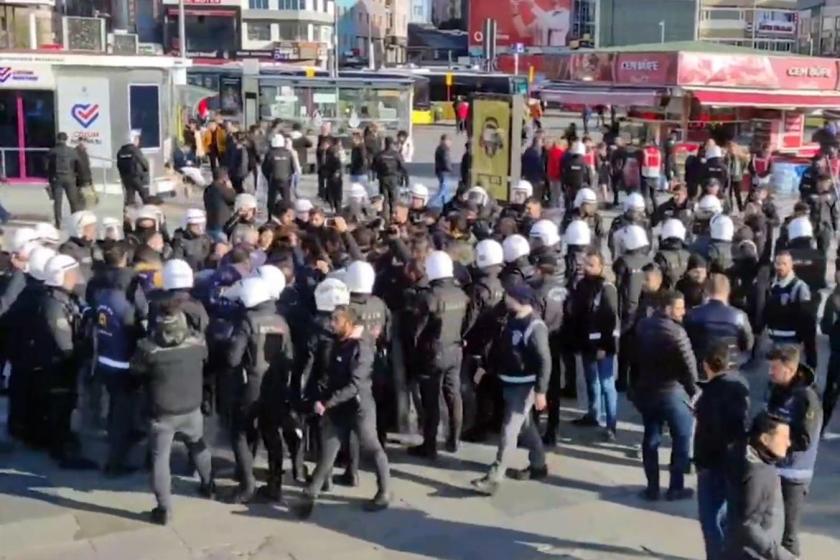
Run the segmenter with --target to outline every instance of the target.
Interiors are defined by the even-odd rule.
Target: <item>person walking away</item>
[[[522,173],[522,178],[530,182],[534,191],[533,195],[537,200],[542,201],[547,193],[546,157],[544,152],[543,143],[543,135],[540,133],[535,135],[530,146],[524,151],[521,157]]]
[[[785,457],[791,444],[791,428],[784,420],[762,412],[755,419],[746,445],[733,447],[729,464],[730,475],[727,487],[728,505],[723,560],[755,559],[770,560],[797,560],[796,556],[783,547],[774,534],[774,523],[775,513],[782,504],[778,504],[779,482],[775,465]]]
[[[562,178],[563,164],[567,148],[564,140],[555,140],[551,142],[547,151],[547,177],[549,184],[550,202],[552,207],[557,208],[563,207],[564,203]]]
[[[656,192],[658,192],[662,173],[662,155],[660,149],[652,139],[646,143],[642,150],[642,160],[641,171],[643,184],[642,187],[642,193],[645,198],[646,204],[651,213],[655,210],[656,204]]]
[[[343,440],[348,439],[352,430],[358,435],[361,448],[373,457],[377,478],[377,495],[364,505],[367,511],[379,511],[387,508],[391,500],[389,467],[387,456],[377,437],[376,426],[376,409],[372,393],[373,341],[366,334],[357,313],[352,309],[344,305],[336,307],[331,317],[331,325],[335,340],[331,349],[329,364],[325,371],[320,372],[318,400],[313,403],[313,412],[321,418],[321,455],[298,513],[303,518],[309,518],[320,493],[331,472]]]
[[[660,497],[659,447],[661,443],[663,424],[667,423],[672,440],[672,451],[670,465],[670,482],[666,497],[669,501],[687,499],[693,496],[693,490],[685,487],[684,480],[689,461],[692,427],[691,400],[697,393],[697,363],[688,337],[681,324],[685,313],[685,301],[681,293],[668,291],[660,296],[657,309],[652,316],[640,320],[636,328],[636,349],[634,361],[638,370],[638,378],[631,387],[633,400],[642,415],[644,428],[643,445],[643,462],[648,487],[642,492],[642,498],[649,501],[657,501]],[[644,351],[655,347],[656,352]]]
[[[537,295],[532,288],[522,281],[506,288],[505,304],[510,315],[500,342],[505,348],[499,355],[505,359],[499,370],[499,377],[503,385],[504,417],[500,441],[495,461],[485,477],[472,481],[473,487],[482,494],[494,495],[506,474],[517,480],[538,480],[546,478],[548,473],[542,441],[531,413],[532,408],[542,412],[547,406],[546,394],[551,374],[551,355],[549,345],[548,329],[534,309]],[[520,436],[529,451],[529,466],[521,470],[515,470],[508,475],[507,468]]]
[[[124,208],[135,204],[136,196],[139,195],[143,204],[149,204],[153,202],[148,190],[150,179],[149,173],[150,169],[148,161],[140,149],[141,132],[133,129],[129,136],[128,142],[119,149],[116,155],[117,165],[124,191]]]
[[[384,150],[378,154],[373,159],[373,164],[372,168],[376,175],[378,180],[380,193],[384,196],[385,207],[384,209],[385,215],[390,215],[399,199],[399,187],[408,176],[403,160],[399,153],[395,148],[393,138],[386,137]]]
[[[245,180],[251,172],[249,155],[245,136],[241,131],[231,135],[233,145],[228,148],[227,153],[227,167],[230,175],[234,190],[238,193],[244,192],[243,184]]]
[[[330,145],[325,157],[323,169],[327,178],[326,191],[327,196],[326,201],[332,207],[335,212],[339,212],[342,208],[343,194],[343,167],[341,159],[341,147],[337,140]]]
[[[228,240],[223,230],[225,225],[232,217],[234,204],[237,196],[236,192],[233,188],[225,168],[219,168],[214,173],[214,180],[205,190],[203,194],[203,201],[207,218],[206,223],[207,234],[216,242]]]
[[[457,130],[458,134],[467,132],[468,128],[467,124],[468,122],[470,110],[470,105],[468,101],[462,98],[461,98],[456,107]]]
[[[351,158],[349,170],[351,183],[357,183],[365,186],[369,198],[376,194],[372,188],[369,181],[369,175],[371,159],[368,154],[361,135],[359,132],[353,132],[352,139]]]
[[[56,138],[56,144],[48,154],[47,170],[49,182],[49,194],[53,202],[54,222],[56,227],[60,229],[62,218],[63,194],[66,194],[72,213],[83,209],[83,203],[77,186],[80,163],[77,152],[67,145],[68,137],[66,133],[60,132]]]
[[[454,191],[452,183],[454,178],[454,172],[451,157],[451,140],[447,134],[441,135],[439,144],[435,152],[435,172],[438,182],[438,191],[435,196],[428,205],[433,208],[442,208],[447,205],[454,195]]]
[[[93,208],[98,202],[98,196],[94,188],[90,158],[87,148],[87,144],[84,138],[79,137],[75,150],[78,158],[77,185],[80,198],[82,202],[82,209]]]
[[[421,376],[420,387],[423,410],[423,444],[408,449],[411,455],[433,459],[437,457],[437,434],[440,421],[440,397],[442,389],[449,414],[449,432],[445,449],[454,454],[459,448],[463,410],[462,406],[460,373],[462,358],[462,342],[466,324],[465,318],[469,299],[454,279],[454,265],[450,256],[442,251],[433,251],[425,258],[425,269],[430,288],[423,292],[417,302],[414,337]]]
[[[291,187],[294,170],[293,157],[291,151],[285,146],[285,138],[280,134],[275,134],[271,140],[271,148],[262,165],[262,171],[268,182],[267,212],[271,212],[276,202],[278,195],[286,202],[291,202]]]
[[[147,384],[150,406],[149,436],[152,465],[151,485],[158,505],[149,513],[152,523],[166,525],[172,517],[170,458],[173,441],[177,436],[186,443],[189,454],[201,480],[200,493],[211,500],[215,493],[211,462],[211,452],[203,438],[204,422],[201,410],[203,391],[203,370],[207,355],[207,348],[202,334],[191,331],[186,315],[180,308],[180,300],[172,299],[162,306],[157,321],[149,334],[139,342],[130,363],[130,370]]]
[[[671,130],[667,139],[665,139],[662,150],[664,161],[665,187],[669,191],[671,186],[674,181],[679,179],[679,173],[677,159],[677,149],[679,138],[679,134],[677,130]]]
[[[722,558],[727,516],[727,481],[729,470],[727,463],[729,451],[733,446],[744,448],[749,427],[750,396],[747,381],[732,365],[731,349],[726,341],[716,339],[706,350],[702,359],[702,367],[706,381],[699,382],[702,392],[695,405],[696,427],[694,437],[694,462],[698,470],[697,494],[699,518],[704,539],[707,560],[717,560]]]
[[[538,131],[542,129],[542,123],[543,111],[542,106],[539,100],[535,99],[531,99],[529,102],[529,111],[532,122],[534,129]]]
[[[823,419],[822,409],[816,389],[814,370],[800,362],[800,349],[793,345],[779,345],[768,354],[771,387],[766,409],[770,414],[786,419],[790,426],[791,447],[785,457],[776,466],[780,477],[784,507],[784,527],[781,544],[797,558],[801,555],[799,534],[801,518],[813,475],[816,462]]]
[[[316,145],[316,160],[315,165],[318,178],[318,197],[325,201],[326,197],[327,177],[325,173],[324,165],[326,158],[327,152],[331,146],[333,141],[333,137],[331,133],[331,123],[325,123],[321,125],[320,133],[317,138]]]

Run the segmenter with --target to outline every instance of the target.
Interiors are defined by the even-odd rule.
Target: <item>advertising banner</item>
[[[54,77],[51,66],[46,65],[30,64],[12,63],[4,61],[0,61],[0,89],[54,89]]]
[[[471,46],[481,46],[483,39],[483,26],[486,19],[494,19],[497,23],[497,47],[508,48],[520,43],[525,47],[536,46],[566,46],[571,25],[572,0],[485,0],[471,2],[469,13],[469,42]]]
[[[623,53],[618,55],[615,65],[615,82],[619,84],[638,85],[655,85],[674,84],[676,77],[676,57],[669,53]]]
[[[109,80],[105,78],[79,77],[58,77],[57,94],[58,131],[67,133],[69,140],[68,144],[75,147],[81,138],[86,142],[91,161],[91,167],[111,168],[114,155],[111,143],[111,132],[109,97]]]
[[[495,200],[508,200],[508,185],[510,173],[510,136],[511,108],[508,101],[502,100],[475,98],[471,108],[473,116],[473,136],[471,142],[472,164],[470,185],[482,186]]]
[[[838,90],[838,73],[837,60],[811,57],[774,57],[762,55],[729,55],[680,52],[678,76],[679,85],[799,90]]]

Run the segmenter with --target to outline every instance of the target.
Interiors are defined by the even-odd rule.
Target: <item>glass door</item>
[[[54,144],[56,135],[55,120],[54,93],[49,91],[8,91],[0,91],[0,175],[8,179],[41,179],[47,177],[47,153]]]

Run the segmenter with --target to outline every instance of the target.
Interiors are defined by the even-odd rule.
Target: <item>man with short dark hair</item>
[[[692,420],[690,400],[696,395],[697,364],[689,339],[681,324],[685,311],[685,299],[679,292],[667,291],[662,294],[657,309],[652,316],[641,320],[635,328],[635,362],[638,372],[638,378],[631,386],[634,402],[642,415],[644,425],[643,448],[643,461],[648,484],[641,497],[654,502],[660,498],[658,449],[661,442],[663,425],[667,422],[673,443],[670,470],[671,475],[667,500],[689,499],[694,493],[684,486],[684,475],[689,463]]]
[[[813,369],[817,365],[816,342],[816,310],[813,304],[811,291],[806,283],[795,275],[792,254],[786,250],[776,253],[774,266],[776,274],[768,292],[763,312],[763,322],[766,326],[769,337],[775,344],[794,345],[803,345],[806,357],[806,363]]]
[[[737,370],[731,369],[730,347],[726,340],[716,340],[705,348],[701,366],[707,381],[698,383],[702,388],[702,392],[695,406],[696,428],[694,438],[694,461],[698,471],[698,507],[700,521],[705,543],[707,560],[716,560],[721,558],[726,520],[726,478],[728,470],[726,460],[729,449],[733,444],[741,444],[745,441],[749,420],[749,389],[746,381]]]
[[[53,201],[54,221],[57,228],[61,227],[63,193],[66,194],[70,205],[71,214],[83,209],[84,204],[77,185],[77,175],[80,169],[80,164],[77,152],[67,145],[68,135],[63,132],[59,132],[56,139],[56,143],[47,156],[48,163],[47,167],[48,179],[50,184],[49,193]]]
[[[796,556],[800,556],[799,527],[803,508],[813,475],[818,450],[823,414],[816,388],[814,371],[808,366],[800,363],[800,349],[793,345],[776,346],[768,355],[771,387],[767,405],[767,412],[785,419],[790,425],[790,448],[786,456],[778,463],[777,470],[781,480],[785,517],[782,545]]]

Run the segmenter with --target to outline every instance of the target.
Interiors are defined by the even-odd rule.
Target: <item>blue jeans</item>
[[[720,560],[723,555],[723,547],[727,512],[726,475],[723,469],[712,468],[699,470],[697,491],[699,519],[705,543],[707,560]]]
[[[447,204],[454,196],[454,191],[452,188],[452,177],[446,173],[439,173],[437,176],[439,184],[439,189],[431,201],[426,205],[430,208],[441,208]]]
[[[586,382],[588,402],[588,415],[600,422],[604,411],[606,416],[606,425],[608,429],[615,431],[617,423],[617,393],[615,383],[614,355],[607,355],[602,359],[598,360],[594,355],[582,355],[583,370]]]
[[[646,397],[637,404],[642,415],[644,428],[643,445],[643,462],[649,490],[658,492],[660,488],[659,475],[659,457],[658,450],[661,443],[663,425],[667,422],[672,440],[672,450],[670,466],[670,480],[669,489],[681,491],[684,487],[684,474],[689,463],[689,459],[693,417],[687,394],[681,389],[675,389]]]

